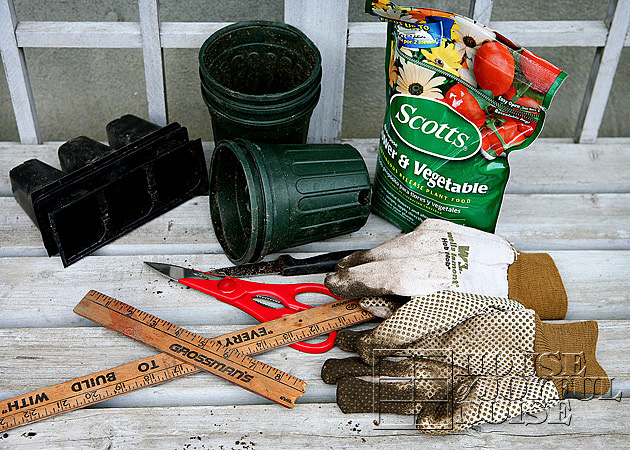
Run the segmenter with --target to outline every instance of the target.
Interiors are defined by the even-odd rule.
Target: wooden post
[[[469,16],[476,21],[486,26],[490,26],[490,21],[492,12],[493,4],[493,0],[471,0],[470,5]]]
[[[606,23],[609,29],[605,46],[597,48],[586,89],[573,140],[580,143],[593,143],[597,138],[603,118],[615,75],[630,23],[630,0],[610,0]],[[621,95],[627,95],[626,91]]]
[[[349,0],[324,0],[316,2],[311,0],[285,0],[285,22],[295,26],[303,31],[318,47],[322,56],[322,86],[320,100],[312,115],[308,137],[308,141],[314,143],[327,143],[340,141],[343,109],[344,87],[348,24],[348,14]]]
[[[6,75],[10,95],[12,102],[20,140],[24,144],[37,144],[42,142],[37,116],[25,59],[23,49],[18,47],[15,31],[17,26],[17,20],[12,0],[0,0],[0,51]]]
[[[143,53],[149,121],[161,126],[166,125],[168,121],[165,83],[165,77],[163,57],[163,52],[160,39],[160,26],[158,10],[158,0],[138,0]]]

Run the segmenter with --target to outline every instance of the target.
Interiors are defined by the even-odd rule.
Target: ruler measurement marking
[[[5,416],[0,414],[0,432],[14,428],[68,411],[79,409],[130,392],[200,372],[201,370],[193,365],[165,353],[160,353],[155,355],[121,365],[112,369],[108,369],[8,399],[1,402],[20,400],[29,396],[76,382],[85,380],[103,373],[114,371],[122,372],[120,382],[103,386],[98,386],[90,390],[102,390],[105,394],[98,398],[86,398],[80,395],[59,397],[59,393],[51,394],[52,400],[28,409],[35,411],[46,411],[45,415],[40,414],[38,418],[24,418],[24,409]],[[296,325],[301,324],[299,328],[303,330],[299,340],[325,334],[338,329],[370,320],[374,316],[360,309],[357,301],[342,300],[310,309],[276,320],[255,325],[211,339],[202,338],[208,342],[227,340],[242,333],[258,330],[262,327],[267,327],[270,331],[267,335],[255,340],[233,343],[229,350],[236,349],[241,354],[253,355],[294,342],[289,342],[282,338],[282,329],[289,329],[297,339]],[[149,368],[147,372],[131,376],[125,372],[143,363],[149,365],[153,359],[159,359],[164,368],[157,369]],[[134,313],[133,308],[106,295],[95,291],[91,291],[95,298],[104,301],[99,306],[106,305],[112,308],[124,305],[132,309],[127,311]],[[67,399],[77,402],[66,409],[56,409],[50,406]],[[175,326],[175,338],[183,333],[194,334]],[[300,319],[295,321],[295,326],[286,321],[293,316]],[[309,325],[320,327],[319,331],[309,330]],[[146,375],[157,374],[163,376],[155,376],[151,379],[145,379]],[[338,313],[345,304],[343,315]],[[123,384],[117,392],[115,386]],[[295,382],[302,381],[298,378],[293,377]],[[255,367],[259,363],[253,359]],[[343,320],[337,320],[343,316]]]
[[[108,392],[112,385],[102,386],[98,386],[83,392],[75,394],[67,394],[60,399],[55,398],[28,409],[19,409],[14,412],[3,413],[2,419],[12,418],[14,422],[13,426],[7,428],[3,428],[0,422],[0,430],[5,431],[19,425],[33,422],[68,411],[79,409],[86,406],[104,401],[132,391],[161,383],[146,379],[147,375],[143,373],[133,376],[127,375],[122,383],[136,382],[134,388],[126,386],[118,391],[115,388],[112,393]],[[172,358],[176,364],[157,370],[157,372],[162,372],[164,377],[161,382],[165,382],[194,373],[201,371],[190,364],[191,371],[187,372],[176,373],[176,368],[181,365],[176,358]],[[46,389],[52,389],[62,387],[73,381],[86,378],[83,377],[65,382],[31,393],[42,392]],[[120,368],[128,368],[128,366],[135,365],[136,361],[132,363],[128,363],[110,370],[110,372]],[[34,420],[26,420],[36,412],[40,417]],[[52,406],[52,412],[48,413],[48,408],[55,404],[59,409],[56,411]],[[19,398],[24,398],[27,394],[7,400],[13,400]],[[46,414],[42,415],[38,411],[43,408]],[[62,403],[60,402],[66,402],[68,406]],[[103,393],[107,395],[100,395]]]
[[[213,341],[204,349],[196,345],[200,337],[193,333],[189,332],[192,337],[188,340],[174,337],[171,333],[164,331],[165,326],[151,327],[148,323],[154,322],[154,316],[147,314],[143,322],[120,314],[121,308],[115,308],[103,307],[103,303],[94,301],[89,292],[75,308],[75,312],[102,325],[120,332],[163,352],[169,353],[176,358],[180,359],[188,356],[188,360],[182,360],[234,383],[286,407],[293,407],[296,399],[304,393],[305,382],[301,381],[302,389],[290,384],[284,380],[292,381],[294,377],[281,371],[274,377],[266,376],[264,370],[267,365],[259,362],[260,366],[254,373],[248,373],[245,362],[252,358],[235,352],[233,358],[227,358],[223,355],[224,346],[218,342]],[[182,355],[180,341],[193,349],[186,348],[186,354]],[[103,309],[113,312],[120,317],[101,312]],[[134,324],[141,325],[136,329],[130,329]],[[211,358],[199,352],[209,353]],[[191,358],[189,352],[194,352],[195,356]],[[137,308],[130,307],[134,312]],[[170,338],[164,339],[163,334]],[[121,305],[128,306],[121,301]],[[131,325],[125,321],[132,321]]]
[[[114,299],[111,299],[118,304],[117,307],[109,307],[112,302],[100,303],[86,296],[84,299],[100,307],[103,307],[115,313],[120,313],[122,309],[128,309],[131,315],[125,314],[121,314],[131,320],[132,320],[141,325],[146,325],[143,321],[143,315],[148,320],[154,319],[159,322],[166,322],[141,310],[135,309],[135,308]],[[159,330],[165,334],[192,344],[192,343],[181,337],[167,331]],[[171,325],[176,329],[180,329],[180,335],[184,331],[190,334],[193,334],[184,329],[169,323]],[[139,311],[138,318],[134,317],[134,310]],[[126,308],[120,308],[122,304]]]

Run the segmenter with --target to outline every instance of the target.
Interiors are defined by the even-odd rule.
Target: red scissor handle
[[[225,276],[222,280],[210,280],[194,278],[181,278],[178,282],[212,296],[224,302],[234,306],[246,312],[261,322],[272,320],[300,311],[313,307],[296,301],[296,296],[302,293],[321,293],[336,299],[341,299],[330,292],[327,287],[321,284],[313,283],[276,284],[258,283]],[[299,342],[289,345],[293,348],[308,353],[324,353],[333,347],[337,332],[331,332],[325,341],[318,343]],[[285,306],[282,308],[274,308],[263,306],[252,299],[257,296],[268,296],[278,300]]]

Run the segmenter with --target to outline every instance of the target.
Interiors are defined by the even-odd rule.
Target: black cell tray
[[[208,182],[206,165],[200,138],[189,142],[187,130],[175,122],[160,128],[134,116],[127,115],[108,124],[109,147],[84,137],[73,139],[60,147],[59,154],[62,172],[38,160],[30,160],[12,169],[10,175],[14,197],[38,227],[49,256],[60,254],[64,268],[119,237],[197,195],[208,195]],[[148,134],[116,150],[116,146],[138,133],[138,124],[142,125]]]

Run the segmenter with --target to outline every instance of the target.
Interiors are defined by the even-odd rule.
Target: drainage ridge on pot
[[[356,231],[364,225],[369,215],[371,191],[369,177],[365,163],[357,150],[347,144],[256,144],[243,139],[219,141],[211,160],[210,175],[210,207],[213,226],[218,240],[229,259],[236,265],[259,260],[268,254],[287,248]]]

